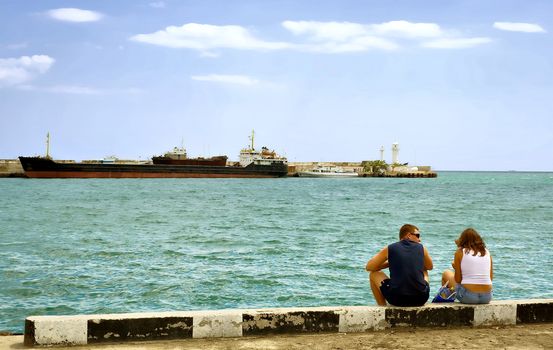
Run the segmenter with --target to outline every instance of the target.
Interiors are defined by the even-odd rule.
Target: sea
[[[553,298],[553,173],[499,172],[439,172],[437,178],[377,178],[185,179],[0,179],[0,331],[23,332],[25,318],[32,315],[66,315],[129,312],[318,306],[375,305],[364,268],[367,261],[382,248],[398,239],[399,228],[407,222],[420,227],[422,241],[435,262],[430,277],[432,294],[438,290],[442,271],[450,267],[456,247],[454,241],[465,228],[473,227],[482,235],[494,261],[494,299]]]

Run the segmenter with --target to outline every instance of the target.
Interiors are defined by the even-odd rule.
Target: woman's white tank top
[[[486,248],[486,253],[483,257],[479,253],[474,257],[474,251],[467,252],[465,249],[462,257],[461,264],[462,279],[461,284],[470,284],[491,285],[492,283],[490,276],[491,262],[490,253]]]

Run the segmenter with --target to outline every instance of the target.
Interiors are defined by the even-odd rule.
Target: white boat
[[[358,173],[351,171],[346,171],[340,167],[326,166],[320,166],[309,171],[302,171],[296,174],[300,177],[318,177],[323,178],[333,177],[337,178],[358,177]]]

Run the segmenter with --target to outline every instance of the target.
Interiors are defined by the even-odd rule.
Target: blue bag
[[[456,291],[448,287],[448,282],[446,282],[446,284],[440,287],[435,297],[433,298],[432,303],[454,302],[455,300]]]

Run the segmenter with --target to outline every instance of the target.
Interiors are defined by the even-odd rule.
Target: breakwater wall
[[[25,321],[24,345],[29,346],[80,345],[98,343],[196,338],[259,336],[281,334],[334,333],[367,332],[398,327],[461,327],[504,326],[529,323],[553,323],[553,299],[532,299],[528,300],[495,301],[486,305],[467,305],[458,303],[428,304],[422,307],[393,307],[359,306],[295,308],[253,309],[242,309],[119,314],[60,316],[30,316]]]
[[[24,177],[24,171],[19,160],[18,159],[12,160],[14,159],[0,159],[0,177]]]
[[[365,169],[362,162],[288,162],[288,176],[293,177],[299,177],[301,172],[309,172],[321,167],[331,169],[339,169],[346,172],[352,172],[357,173],[359,177],[370,177],[393,178],[435,178],[438,176],[436,172],[432,171],[431,166],[410,166],[403,165],[392,167],[388,167],[388,169],[380,171],[372,171],[372,168]]]

